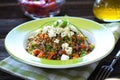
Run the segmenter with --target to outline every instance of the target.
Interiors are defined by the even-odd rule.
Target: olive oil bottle
[[[93,10],[93,14],[94,12],[95,17],[101,20],[108,22],[120,21],[120,0],[96,0],[94,3]]]

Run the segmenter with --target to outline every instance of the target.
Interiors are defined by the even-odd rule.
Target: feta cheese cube
[[[65,30],[62,28],[58,28],[60,27],[56,28],[56,34],[59,34],[63,32]]]
[[[68,48],[69,44],[67,43],[63,43],[62,45],[62,49]]]
[[[73,54],[72,53],[72,47],[67,47],[69,48],[65,48],[66,53],[69,55]]]
[[[48,30],[48,33],[49,37],[55,37],[56,36],[56,32],[55,32],[54,28],[52,28]]]
[[[51,29],[51,26],[45,26],[42,31],[44,32],[42,32],[43,34],[48,32],[49,29]]]
[[[56,38],[54,42],[56,43],[59,43],[59,40],[57,39]]]
[[[63,30],[63,32],[61,34],[62,39],[63,37],[68,36],[69,33],[70,35],[70,28],[69,27],[65,27]]]
[[[65,27],[64,29],[67,33],[68,31],[69,33],[70,29],[69,27]]]
[[[69,56],[64,54],[61,56],[61,60],[69,60]]]

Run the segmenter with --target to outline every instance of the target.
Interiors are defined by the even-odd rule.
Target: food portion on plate
[[[68,21],[66,20],[55,20],[57,21],[53,21],[50,25],[49,23],[49,22],[45,24],[49,24],[49,25],[43,25],[41,29],[40,27],[39,31],[33,35],[28,38],[26,48],[25,48],[27,52],[39,58],[44,58],[50,60],[66,60],[79,58],[84,56],[90,53],[94,48],[94,44],[90,43],[87,38],[80,29]]]
[[[46,68],[52,68],[56,69],[57,67],[58,69],[65,68],[69,68],[78,67],[90,64],[98,61],[102,59],[108,55],[114,48],[115,44],[115,40],[113,34],[110,30],[106,28],[102,25],[98,23],[87,19],[75,17],[53,17],[51,18],[44,18],[42,19],[29,21],[18,26],[11,30],[8,34],[5,39],[5,47],[9,54],[14,58],[24,63],[34,66]]]

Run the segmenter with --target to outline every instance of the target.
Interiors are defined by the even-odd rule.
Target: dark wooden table
[[[2,60],[8,57],[9,56],[10,56],[6,51],[4,47],[4,39],[9,31],[18,25],[25,22],[32,20],[32,19],[24,15],[24,14],[20,7],[18,6],[17,1],[18,0],[0,0],[0,60]],[[71,16],[81,17],[93,20],[98,22],[100,23],[102,22],[94,18],[94,16],[92,12],[92,8],[94,1],[95,0],[67,0],[65,4],[62,8],[61,13],[57,16],[62,16],[66,15]],[[114,56],[120,48],[120,38],[116,45],[113,51],[108,56],[101,60],[99,64],[91,75],[88,80],[94,80],[95,77],[98,71],[101,66],[106,64],[110,64],[110,63],[112,60]],[[0,71],[0,80],[25,80],[21,78],[20,78],[16,76],[14,76],[5,72],[1,70]],[[120,78],[120,60],[115,64],[114,69],[114,71],[112,73],[109,77],[115,77]]]

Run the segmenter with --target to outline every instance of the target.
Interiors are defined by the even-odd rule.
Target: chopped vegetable
[[[81,43],[80,46],[81,49],[85,50],[87,47],[85,44]]]
[[[88,53],[84,50],[81,50],[80,58],[81,57],[82,57],[86,55]]]
[[[94,45],[92,44],[89,45],[90,50],[93,50],[94,49]]]
[[[53,52],[48,52],[48,56],[47,59],[50,59],[48,60],[52,59],[52,57],[56,54]]]
[[[42,58],[44,54],[44,52],[43,51],[39,49],[35,49],[34,51],[33,49],[33,55],[38,56],[36,57]]]
[[[79,54],[78,53],[74,53],[76,54],[73,54],[73,59],[78,58],[79,58]]]

